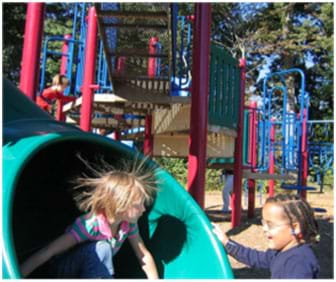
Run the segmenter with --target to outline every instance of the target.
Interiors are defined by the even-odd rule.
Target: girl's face
[[[141,216],[145,210],[145,204],[144,206],[145,199],[140,198],[140,199],[135,200],[131,205],[126,211],[122,213],[122,219],[129,222],[134,223],[136,223]]]
[[[58,92],[62,92],[67,88],[68,84],[58,84],[60,85],[56,85],[55,88]]]
[[[272,249],[282,251],[288,250],[298,244],[295,235],[292,234],[293,227],[289,224],[289,220],[287,219],[285,215],[282,207],[273,203],[268,203],[263,207],[262,214],[262,218],[263,229],[268,240],[269,248]],[[300,231],[296,229],[300,228],[298,227],[298,223],[294,223],[294,227],[296,232]]]

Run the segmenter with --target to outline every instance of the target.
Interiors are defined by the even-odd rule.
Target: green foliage
[[[154,159],[159,165],[170,173],[182,186],[186,187],[187,185],[188,168],[187,163],[187,159],[162,157],[158,157]],[[217,190],[222,189],[223,184],[220,179],[220,171],[213,169],[206,169],[206,191]]]
[[[3,3],[3,14],[2,12],[3,20],[3,50],[2,55],[3,71],[3,75],[13,82],[18,84],[21,66],[22,51],[23,41],[23,37],[25,25],[25,20],[26,4],[22,3]]]
[[[168,171],[182,186],[186,187],[187,181],[187,159],[177,158],[159,157],[155,158],[155,159],[161,167]]]
[[[213,4],[212,18],[213,22],[213,38],[227,46],[234,56],[245,56],[247,60],[247,89],[251,86],[255,86],[260,91],[261,86],[257,80],[266,63],[268,63],[270,72],[299,66],[305,72],[307,84],[306,88],[311,97],[311,114],[310,119],[331,119],[333,115],[333,24],[333,3],[289,3],[277,2],[275,3],[219,3]],[[320,100],[328,103],[329,107],[320,110]],[[306,65],[307,60],[313,63],[311,67]]]
[[[66,34],[72,34],[72,23],[73,15],[72,4],[59,3],[57,4],[50,4],[46,5],[46,12],[44,24],[44,35],[42,45],[43,47],[45,43],[45,40],[49,37],[57,36],[62,37]],[[50,84],[52,78],[55,74],[59,73],[60,67],[60,56],[54,55],[48,57],[46,66],[46,85]],[[59,41],[55,41],[48,44],[48,49],[56,51],[61,53],[63,42]]]

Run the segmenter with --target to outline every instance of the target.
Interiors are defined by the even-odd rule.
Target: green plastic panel
[[[239,62],[228,53],[223,46],[215,43],[211,43],[210,79],[209,98],[209,125],[221,126],[236,130],[238,121],[238,111],[240,95],[240,73]]]

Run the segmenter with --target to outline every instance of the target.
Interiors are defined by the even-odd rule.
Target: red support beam
[[[256,172],[257,158],[257,128],[258,124],[257,115],[257,104],[254,100],[250,105],[250,109],[251,113],[250,118],[250,124],[249,128],[250,130],[249,141],[251,145],[251,156],[252,172]],[[249,179],[248,182],[248,218],[252,218],[254,217],[255,205],[255,196],[256,180],[254,179]]]
[[[148,77],[153,78],[156,76],[157,64],[157,58],[153,57],[149,57],[148,60]],[[159,41],[159,38],[157,37],[151,37],[149,41],[149,54],[155,55],[157,52],[156,45]]]
[[[65,40],[63,41],[62,50],[63,51],[61,51],[63,55],[62,55],[61,59],[60,74],[66,76],[67,70],[67,65],[68,59],[69,53],[68,55],[69,49],[69,43],[70,42],[66,41],[72,38],[72,35],[70,34],[65,34],[64,37]]]
[[[67,67],[69,46],[69,42],[65,40],[70,39],[71,39],[72,35],[70,34],[65,34],[64,37],[65,41],[63,41],[62,49],[62,53],[60,70],[60,74],[66,76],[67,72]],[[57,103],[56,120],[61,121],[65,121],[65,116],[63,112],[63,107],[64,103],[63,100],[59,99],[57,99]]]
[[[57,99],[57,102],[56,107],[57,105],[56,112],[56,117],[55,117],[57,121],[65,121],[65,116],[63,112],[63,107],[64,103],[63,103],[62,99]]]
[[[86,43],[85,56],[85,61],[84,65],[85,67],[84,72],[84,76],[82,90],[82,101],[80,121],[80,128],[85,131],[91,131],[92,106],[93,102],[94,94],[94,89],[97,89],[97,85],[94,85],[95,69],[96,60],[97,40],[97,23],[95,7],[91,7],[88,12],[88,22]]]
[[[241,220],[241,202],[242,186],[243,164],[243,146],[244,114],[244,100],[245,92],[246,70],[246,61],[244,58],[240,60],[240,96],[238,121],[237,132],[237,136],[235,142],[234,161],[234,183],[233,192],[231,198],[232,215],[231,216],[231,226],[235,227],[239,225]]]
[[[20,80],[19,87],[22,92],[28,97],[35,102],[38,84],[40,64],[40,59],[42,40],[43,31],[44,15],[45,3],[37,3],[28,3],[27,8],[25,28],[21,67]]]
[[[210,72],[209,68],[210,62],[210,44],[211,22],[211,4],[207,3],[195,3],[195,22],[194,31],[193,54],[193,60],[192,75],[193,79],[191,101],[190,129],[189,144],[188,169],[188,176],[187,187],[189,192],[203,209],[204,206],[206,157],[207,135],[208,111],[208,103],[209,81]]]
[[[307,109],[304,109],[303,112],[302,130],[301,145],[301,149],[300,147],[301,153],[301,165],[301,175],[300,177],[301,181],[300,185],[303,187],[307,186],[308,170],[308,160],[307,131]],[[307,195],[307,191],[306,190],[302,190],[301,189],[300,194],[303,199],[306,199]]]
[[[153,152],[153,143],[152,124],[152,116],[151,114],[147,114],[145,120],[145,131],[144,146],[143,151],[144,149],[144,155],[152,156]]]
[[[274,121],[275,123],[275,118],[272,118],[271,120],[270,139],[270,145],[269,164],[269,173],[270,175],[274,174],[275,170],[274,157],[274,152],[275,134],[275,126]],[[273,197],[275,193],[274,186],[275,182],[274,179],[270,179],[268,182],[269,189],[268,194],[269,197]]]

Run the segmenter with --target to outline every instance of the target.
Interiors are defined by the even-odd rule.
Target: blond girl
[[[152,200],[155,189],[152,181],[153,177],[151,173],[141,173],[141,169],[119,170],[109,168],[102,171],[95,171],[95,177],[80,177],[77,181],[76,191],[81,191],[74,197],[80,210],[84,211],[66,231],[65,233],[40,250],[23,263],[20,271],[25,278],[35,269],[47,261],[49,272],[55,274],[57,278],[110,278],[114,277],[113,257],[118,251],[125,240],[128,239],[147,277],[153,279],[158,278],[157,270],[152,256],[146,247],[139,233],[137,221],[145,210],[145,203]]]

